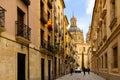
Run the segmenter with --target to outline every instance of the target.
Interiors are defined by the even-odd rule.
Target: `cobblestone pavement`
[[[69,74],[64,76],[57,79],[55,80],[106,80],[101,77],[91,72],[92,73],[88,74],[87,71],[85,75],[82,73],[74,73],[71,75]]]

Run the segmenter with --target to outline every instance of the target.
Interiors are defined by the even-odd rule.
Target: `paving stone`
[[[86,71],[86,74],[84,76],[83,72],[81,73],[74,73],[71,75],[69,74],[64,76],[57,79],[55,80],[106,80],[101,77],[91,72],[89,75]]]

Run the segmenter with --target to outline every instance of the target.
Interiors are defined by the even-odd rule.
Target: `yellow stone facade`
[[[118,0],[95,0],[95,4],[93,12],[91,27],[90,37],[91,47],[92,54],[91,55],[91,63],[90,61],[92,71],[93,71],[105,78],[105,79],[110,80],[119,80],[120,78],[120,61],[119,63],[120,57],[120,39],[120,11],[119,9],[120,5],[120,1]]]
[[[71,25],[70,23],[70,28],[68,30],[70,33],[74,41],[75,47],[75,53],[74,57],[76,62],[76,66],[74,67],[78,67],[78,66],[82,68],[83,65],[86,69],[88,66],[89,68],[88,63],[88,50],[90,46],[89,47],[89,43],[85,43],[84,40],[83,31],[78,28],[76,24],[76,18],[73,16],[70,21]],[[83,61],[83,64],[82,63]]]
[[[63,28],[67,26],[68,25],[62,25],[64,24],[63,19],[64,21],[64,10],[65,6],[63,0],[57,0],[52,2],[52,0],[16,0],[8,1],[10,0],[6,0],[4,1],[0,1],[0,17],[1,15],[0,19],[0,56],[0,80],[20,80],[18,79],[27,80],[53,80],[53,78],[61,77],[64,73],[64,71],[62,64],[64,64],[64,45],[62,45],[64,42],[64,35]],[[61,17],[56,20],[58,22],[55,24],[54,21],[55,23],[54,17],[59,17],[59,15],[54,15],[59,13]],[[48,22],[51,18],[51,25],[48,25]],[[56,6],[57,11],[56,13],[54,8]],[[55,25],[57,27],[58,33],[56,31]],[[56,35],[57,39],[55,43],[55,35]],[[56,43],[59,43],[59,47],[58,44],[56,49]],[[55,65],[56,67],[56,73],[55,70]],[[55,64],[55,60],[56,58],[56,62]],[[58,31],[63,31],[61,32]]]
[[[64,25],[64,24],[68,24],[64,22],[64,15],[65,17],[64,12],[65,5],[63,0],[55,0],[54,7],[54,12],[53,10],[54,14],[54,21],[55,25],[54,26],[56,27],[54,33],[54,43],[57,48],[56,52],[55,50],[55,56],[54,54],[55,60],[55,64],[57,65],[54,65],[55,74],[54,72],[55,79],[56,78],[62,76],[64,73],[64,69],[65,71],[64,66],[64,36],[65,32],[64,34],[64,28],[68,26]]]
[[[74,57],[75,51],[75,45],[74,40],[72,36],[68,30],[65,35],[65,41],[66,39],[65,43],[66,41],[65,48],[65,57],[64,55],[65,59],[65,74],[71,73],[70,72],[70,68],[74,68],[75,61]]]

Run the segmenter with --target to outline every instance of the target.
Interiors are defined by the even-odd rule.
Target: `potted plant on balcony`
[[[48,25],[47,23],[48,27],[48,28],[51,32],[52,28],[52,23],[50,18],[48,21]]]
[[[48,50],[52,52],[54,52],[56,50],[54,46],[50,45],[49,47],[48,45]]]

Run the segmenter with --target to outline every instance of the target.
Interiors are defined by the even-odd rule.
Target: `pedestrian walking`
[[[73,68],[71,68],[70,71],[71,76],[72,76],[73,70]]]
[[[88,66],[87,71],[89,75],[90,73],[90,68]]]
[[[85,71],[86,71],[85,67],[83,67],[83,72],[85,76]]]

